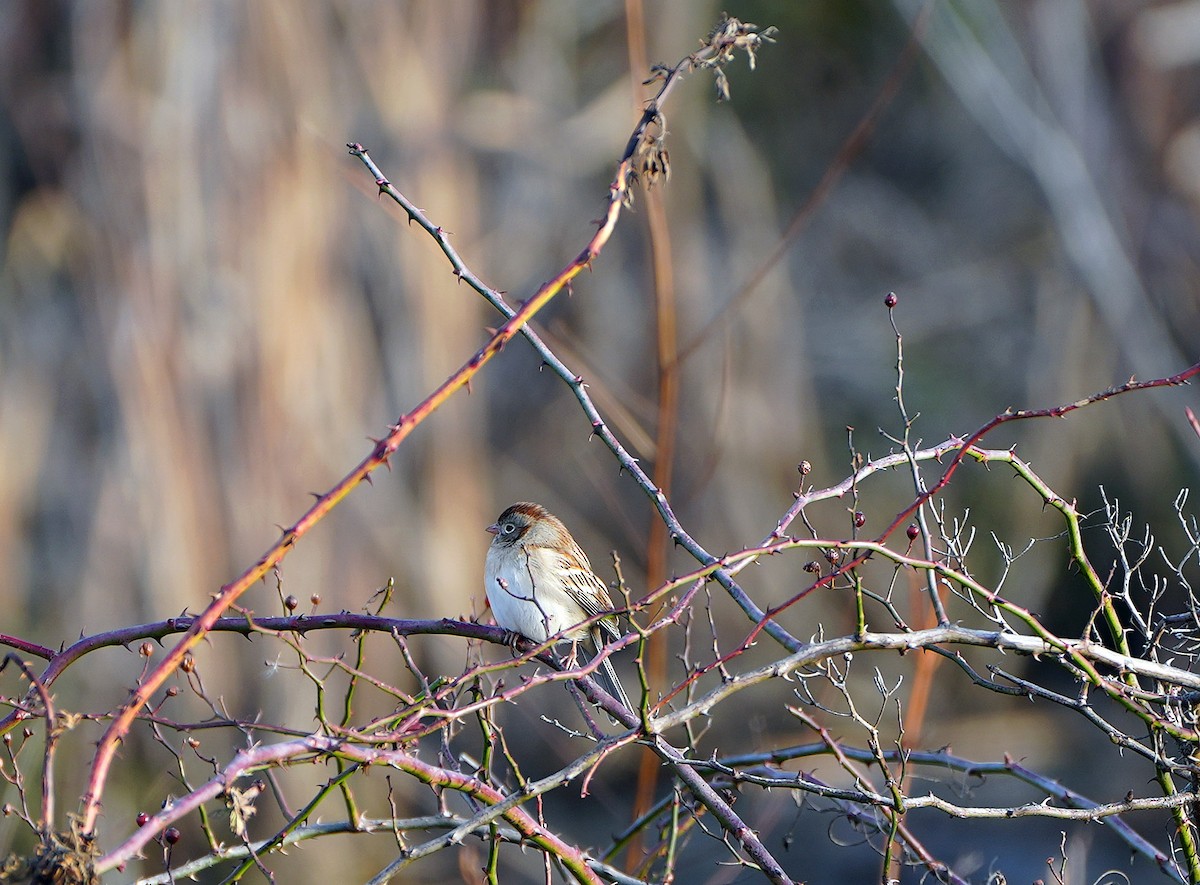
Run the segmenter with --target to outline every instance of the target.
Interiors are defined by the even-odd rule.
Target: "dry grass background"
[[[68,3],[14,0],[0,7],[0,604],[4,631],[55,646],[78,635],[200,608],[213,590],[242,570],[307,503],[360,459],[376,436],[479,346],[495,316],[453,278],[431,241],[397,221],[342,143],[362,141],[394,183],[445,228],[474,271],[518,300],[574,255],[586,239],[639,104],[627,60],[625,6],[609,2],[410,2]],[[928,443],[969,430],[1005,407],[1063,403],[1127,378],[1173,373],[1196,359],[1200,334],[1200,120],[1196,106],[1196,3],[1027,2],[948,4],[939,0],[920,55],[867,143],[765,280],[705,336],[683,367],[674,504],[693,534],[715,552],[762,538],[790,501],[799,459],[811,460],[819,486],[846,475],[845,425],[864,451],[883,452],[876,427],[895,429],[893,343],[881,298],[895,289],[909,366],[907,394]],[[398,582],[394,614],[427,618],[480,611],[484,526],[512,499],[538,499],[563,516],[598,563],[617,548],[636,587],[645,566],[650,506],[590,435],[572,399],[518,341],[416,434],[373,487],[359,491],[284,561],[284,590],[327,608],[357,608],[391,576]],[[735,66],[732,104],[714,105],[711,84],[695,78],[668,111],[673,176],[666,190],[681,343],[688,343],[766,258],[890,75],[908,38],[909,2],[732,3],[729,13],[782,31],[754,74]],[[654,308],[644,213],[639,203],[595,266],[539,323],[588,383],[619,436],[648,463],[655,458]],[[1142,396],[1010,437],[1060,493],[1094,502],[1101,481],[1150,517],[1161,517],[1200,461],[1182,414],[1192,393]],[[312,700],[279,696],[260,675],[261,652],[229,645],[209,665],[210,688],[236,709],[302,714]],[[651,60],[674,61],[713,25],[721,4],[648,1],[644,28]],[[1040,516],[981,480],[954,492],[981,525],[1016,543],[1039,532]],[[137,671],[131,655],[112,652],[64,688],[98,710],[121,699]],[[1052,554],[1028,574],[1022,601],[1070,611],[1053,593],[1070,585]],[[782,599],[796,580],[797,561],[756,571],[760,599]],[[462,666],[461,643],[431,640],[416,646],[428,669]],[[936,698],[927,732],[934,747],[971,719],[938,719],[962,699]],[[1047,125],[1024,131],[1006,111],[1001,80]],[[882,521],[909,492],[900,477],[872,503]],[[832,599],[804,611],[845,630],[849,615]],[[953,12],[971,16],[979,44],[945,25]],[[1076,153],[1086,175],[1065,182],[1059,152]],[[256,611],[277,611],[273,586],[244,601]]]

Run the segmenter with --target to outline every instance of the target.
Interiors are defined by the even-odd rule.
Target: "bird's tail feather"
[[[635,710],[618,678],[610,657],[605,657],[600,661],[600,666],[595,672],[598,684],[629,710]],[[599,654],[605,644],[599,627],[593,627],[590,632],[595,654]]]

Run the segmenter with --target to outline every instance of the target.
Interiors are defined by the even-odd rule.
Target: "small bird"
[[[486,530],[494,536],[485,559],[485,589],[497,625],[539,643],[562,631],[573,644],[568,661],[573,665],[579,640],[589,636],[597,653],[604,644],[604,633],[613,640],[621,635],[616,615],[609,615],[587,627],[569,629],[613,608],[605,583],[593,573],[588,558],[561,521],[539,504],[524,502],[511,505]],[[633,709],[609,659],[604,657],[596,676],[603,674],[602,686],[628,709]]]

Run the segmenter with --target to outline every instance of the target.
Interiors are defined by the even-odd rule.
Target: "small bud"
[[[290,612],[295,611],[299,604],[299,601],[297,597],[293,595],[288,595],[284,600],[284,607]]]
[[[150,815],[143,811],[137,814],[136,819],[136,825],[140,828],[145,826],[150,821]]]
[[[889,292],[885,297],[884,302],[886,307],[890,309],[894,308],[898,302],[898,298],[894,292]]]
[[[854,524],[856,528],[864,527],[866,520],[865,514],[861,511],[856,511],[853,515]]]
[[[915,540],[921,532],[918,525],[914,523],[909,525],[906,530],[906,534],[909,540]]]
[[[163,837],[167,844],[172,845],[176,844],[181,838],[181,833],[179,829],[172,826],[163,831]]]

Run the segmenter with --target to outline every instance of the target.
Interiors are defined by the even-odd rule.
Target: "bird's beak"
[[[498,524],[492,524],[485,528],[487,532],[493,535],[498,535],[500,530]]]

